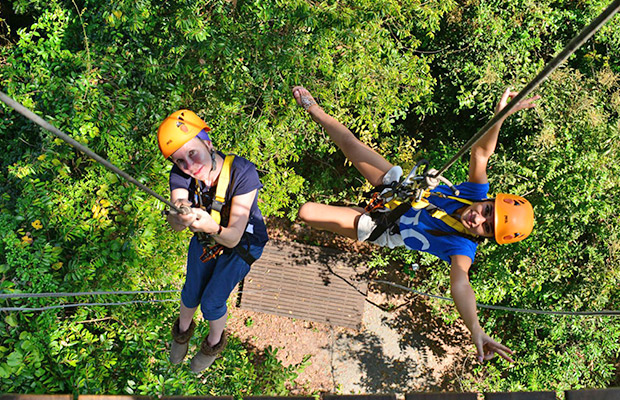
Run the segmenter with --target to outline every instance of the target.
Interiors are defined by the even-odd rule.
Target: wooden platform
[[[367,284],[363,275],[367,270],[365,260],[359,254],[342,252],[332,249],[303,245],[294,242],[270,241],[265,248],[262,257],[254,263],[250,272],[243,282],[239,295],[238,304],[242,309],[308,320],[356,329],[360,329],[367,289]]]

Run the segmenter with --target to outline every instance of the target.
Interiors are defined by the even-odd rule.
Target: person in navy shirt
[[[411,208],[392,226],[372,242],[392,248],[401,246],[435,255],[450,264],[451,293],[458,311],[470,332],[480,362],[490,359],[498,355],[512,363],[511,350],[493,339],[483,331],[478,320],[475,296],[469,281],[468,272],[474,260],[477,246],[484,238],[494,238],[498,244],[511,243],[525,239],[533,229],[533,208],[527,200],[519,196],[508,194],[498,194],[495,199],[488,199],[487,163],[495,149],[500,128],[505,118],[517,111],[534,107],[539,95],[520,102],[503,120],[496,123],[471,149],[468,181],[456,186],[460,192],[458,200],[431,195],[427,200],[434,206],[440,209],[452,218],[452,222],[432,216],[429,208],[417,209]],[[393,165],[371,148],[360,141],[342,124],[323,110],[304,87],[298,86],[293,89],[293,95],[299,105],[306,110],[314,121],[321,125],[347,158],[373,186],[386,185],[401,179],[403,169]],[[361,241],[367,241],[377,224],[376,216],[358,207],[342,207],[309,202],[299,209],[299,218],[312,227],[331,231]],[[496,113],[503,109],[509,100],[518,94],[507,89],[503,94],[496,108]],[[447,186],[441,185],[431,191],[453,196],[452,190]]]
[[[158,143],[163,156],[174,164],[169,177],[172,203],[179,208],[184,208],[186,213],[168,212],[167,221],[175,231],[189,230],[195,234],[189,243],[186,280],[181,293],[180,314],[173,324],[170,360],[172,364],[180,364],[187,354],[189,341],[196,325],[193,318],[199,304],[205,320],[209,321],[209,332],[191,362],[191,370],[197,373],[209,367],[226,346],[226,337],[225,327],[227,315],[226,301],[234,288],[249,272],[251,263],[260,257],[268,238],[263,218],[257,204],[258,192],[262,187],[254,164],[244,158],[235,156],[226,177],[222,172],[226,156],[215,149],[208,135],[210,129],[202,119],[190,110],[181,110],[172,114],[162,122],[158,130]],[[212,215],[213,200],[220,181],[224,182],[228,179],[219,223]]]

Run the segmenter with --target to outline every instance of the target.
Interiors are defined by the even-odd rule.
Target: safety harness
[[[230,207],[226,207],[226,193],[230,184],[231,178],[231,167],[235,157],[234,155],[226,155],[216,188],[215,195],[211,202],[211,208],[210,215],[216,223],[222,226],[227,226],[229,219]],[[216,242],[210,234],[203,232],[195,232],[198,241],[204,249],[200,259],[203,263],[218,256],[227,251],[236,251],[243,260],[250,265],[257,260],[250,253],[248,248],[241,243],[247,240],[247,234],[245,229],[243,235],[238,245],[230,249]],[[200,185],[200,181],[196,179],[195,190],[195,197],[200,208],[206,211],[206,201],[203,197]]]
[[[416,171],[420,166],[429,164],[426,160],[421,160],[412,170],[406,178],[399,182],[393,182],[388,185],[377,186],[374,190],[367,194],[371,199],[365,210],[375,222],[376,226],[369,236],[368,241],[373,241],[377,239],[388,229],[393,233],[398,232],[398,223],[401,217],[410,209],[425,209],[434,218],[439,219],[457,231],[461,235],[475,239],[478,237],[468,232],[458,218],[454,217],[439,207],[429,202],[428,197],[435,196],[455,200],[470,206],[474,201],[458,197],[459,192],[448,180],[441,176],[433,176],[435,170],[427,168],[423,174],[416,176]],[[439,184],[439,180],[445,183],[454,191],[455,197],[436,192],[430,192]]]

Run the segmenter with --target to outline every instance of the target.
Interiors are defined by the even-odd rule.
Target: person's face
[[[477,202],[465,208],[461,215],[461,222],[468,232],[475,235],[487,237],[493,237],[495,228],[494,223],[494,218],[495,212],[493,200],[486,200],[488,201]]]
[[[172,161],[185,173],[201,181],[206,181],[211,170],[212,166],[212,161],[211,157],[212,145],[210,141],[204,141],[196,137],[186,143],[171,155]]]

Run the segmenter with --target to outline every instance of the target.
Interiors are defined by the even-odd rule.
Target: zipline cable
[[[97,295],[118,295],[141,294],[153,294],[176,293],[181,291],[176,289],[174,290],[166,290],[144,291],[104,291],[82,292],[64,292],[54,293],[50,292],[42,293],[0,293],[0,299],[27,298],[43,298],[66,297],[94,296]]]
[[[179,213],[185,212],[169,201],[139,182],[134,178],[105,159],[95,153],[86,146],[78,142],[48,122],[31,111],[21,104],[4,93],[0,91],[0,100],[10,107],[14,109],[28,119],[45,129],[49,131],[70,145],[98,162],[106,168],[111,171],[122,177],[142,190],[167,205],[172,209]]]
[[[536,314],[555,315],[584,316],[620,316],[620,310],[585,311],[552,311],[548,310],[526,309],[482,304],[476,303],[477,307],[482,308],[520,313],[529,313]],[[392,282],[381,280],[371,280],[374,282],[388,285],[423,296],[447,301],[454,302],[453,298],[430,294],[415,290]]]
[[[173,293],[177,293],[181,290],[157,290],[155,291],[106,291],[84,292],[44,293],[22,293],[0,294],[0,299],[27,298],[42,298],[71,297],[103,295],[154,294]],[[491,305],[476,303],[479,308],[489,309],[520,313],[525,313],[551,315],[582,316],[620,316],[620,310],[584,311],[559,311],[528,309]],[[11,307],[0,307],[0,312],[5,311],[43,311],[53,309],[86,306],[111,305],[123,305],[127,304],[172,301],[178,301],[178,299],[167,299],[165,300],[138,300],[125,302],[109,303],[76,303],[35,308]],[[380,283],[411,292],[424,297],[433,298],[446,301],[454,302],[453,298],[426,293],[391,282],[383,280],[372,279],[368,282]],[[250,293],[275,292],[279,293],[282,291],[270,289],[271,290],[260,289],[262,290],[242,291],[238,291],[237,294]],[[337,277],[343,280],[351,286],[355,288],[355,286],[345,278],[338,274],[331,272]],[[366,295],[358,290],[359,295],[365,296]],[[367,300],[372,304],[380,308],[380,306]]]
[[[83,292],[69,292],[53,293],[49,292],[43,293],[0,293],[0,299],[33,298],[48,298],[69,297],[92,296],[120,295],[139,294],[156,294],[179,293],[180,289],[172,290],[136,291],[105,291]],[[84,306],[98,306],[123,305],[139,303],[178,302],[179,298],[173,299],[163,299],[137,300],[122,302],[100,302],[78,303],[73,303],[39,307],[30,308],[26,307],[0,307],[0,312],[5,311],[20,311],[25,312],[44,311],[54,309],[70,308]],[[264,292],[274,292],[281,293],[281,290],[267,289],[249,290],[245,291],[241,290],[235,292],[236,294]]]
[[[555,58],[551,60],[539,74],[524,88],[497,114],[486,124],[442,167],[438,171],[433,177],[439,176],[451,166],[464,154],[489,130],[515,107],[551,74],[565,60],[579,48],[611,18],[620,8],[620,0],[615,0],[595,19],[576,36],[568,44]]]
[[[28,312],[43,311],[55,309],[70,308],[85,306],[107,306],[122,305],[150,303],[165,302],[178,302],[180,299],[154,299],[150,300],[135,300],[123,302],[94,303],[77,303],[48,306],[33,308],[9,307],[0,307],[0,311],[17,311]]]

